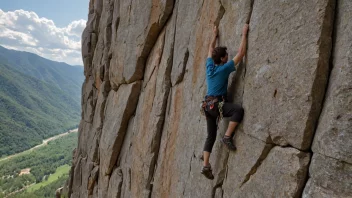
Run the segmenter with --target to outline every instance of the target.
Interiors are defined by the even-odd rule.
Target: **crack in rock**
[[[266,158],[270,152],[271,150],[274,146],[275,145],[270,144],[266,144],[266,145],[263,150],[261,154],[256,162],[249,172],[245,177],[244,181],[241,183],[240,188],[248,181],[249,181],[250,177],[254,175],[262,163]]]
[[[186,71],[186,66],[188,61],[189,55],[189,50],[188,47],[185,53],[183,62],[182,71],[177,80],[174,86],[175,86],[183,81],[184,76]]]

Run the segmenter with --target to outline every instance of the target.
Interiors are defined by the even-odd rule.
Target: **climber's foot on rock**
[[[215,179],[214,178],[214,175],[213,177],[211,166],[203,166],[202,171],[201,169],[201,174],[202,174],[207,178],[211,180]]]
[[[222,137],[220,141],[230,150],[233,151],[237,150],[236,149],[236,147],[233,143],[233,142],[232,138],[225,135],[223,138]]]

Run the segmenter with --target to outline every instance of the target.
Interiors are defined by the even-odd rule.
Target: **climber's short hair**
[[[215,64],[221,64],[221,58],[227,57],[225,56],[228,54],[227,52],[227,48],[225,47],[217,47],[213,50],[212,54],[212,58]]]

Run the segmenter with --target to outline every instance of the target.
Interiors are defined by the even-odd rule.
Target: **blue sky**
[[[32,52],[49,59],[57,61],[65,62],[72,65],[82,65],[81,54],[81,35],[86,23],[88,12],[89,0],[0,0],[0,45],[10,49]]]
[[[28,11],[33,11],[41,17],[45,17],[45,18],[53,20],[57,26],[62,27],[67,26],[71,21],[82,19],[87,20],[88,12],[89,0],[0,0],[0,8],[4,11],[12,11],[22,9]]]

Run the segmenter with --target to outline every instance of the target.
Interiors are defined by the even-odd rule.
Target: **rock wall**
[[[98,197],[131,197],[135,198],[164,197],[281,197],[352,197],[352,15],[352,2],[348,0],[308,0],[304,1],[262,0],[201,0],[197,1],[181,0],[90,0],[89,19],[82,37],[82,52],[86,78],[82,90],[82,118],[79,129],[79,142],[67,188],[68,195],[75,198]],[[240,43],[242,26],[246,22],[250,23],[247,55],[236,72],[230,76],[229,91],[234,102],[242,105],[245,110],[244,120],[236,131],[235,141],[238,148],[237,152],[229,152],[217,140],[211,158],[215,179],[210,181],[200,174],[202,164],[200,157],[207,132],[205,118],[199,114],[199,104],[206,92],[205,73],[205,61],[212,32],[211,24],[218,24],[220,29],[219,44],[229,47],[229,56],[234,56]],[[224,133],[228,122],[225,118],[218,132],[219,136]]]

